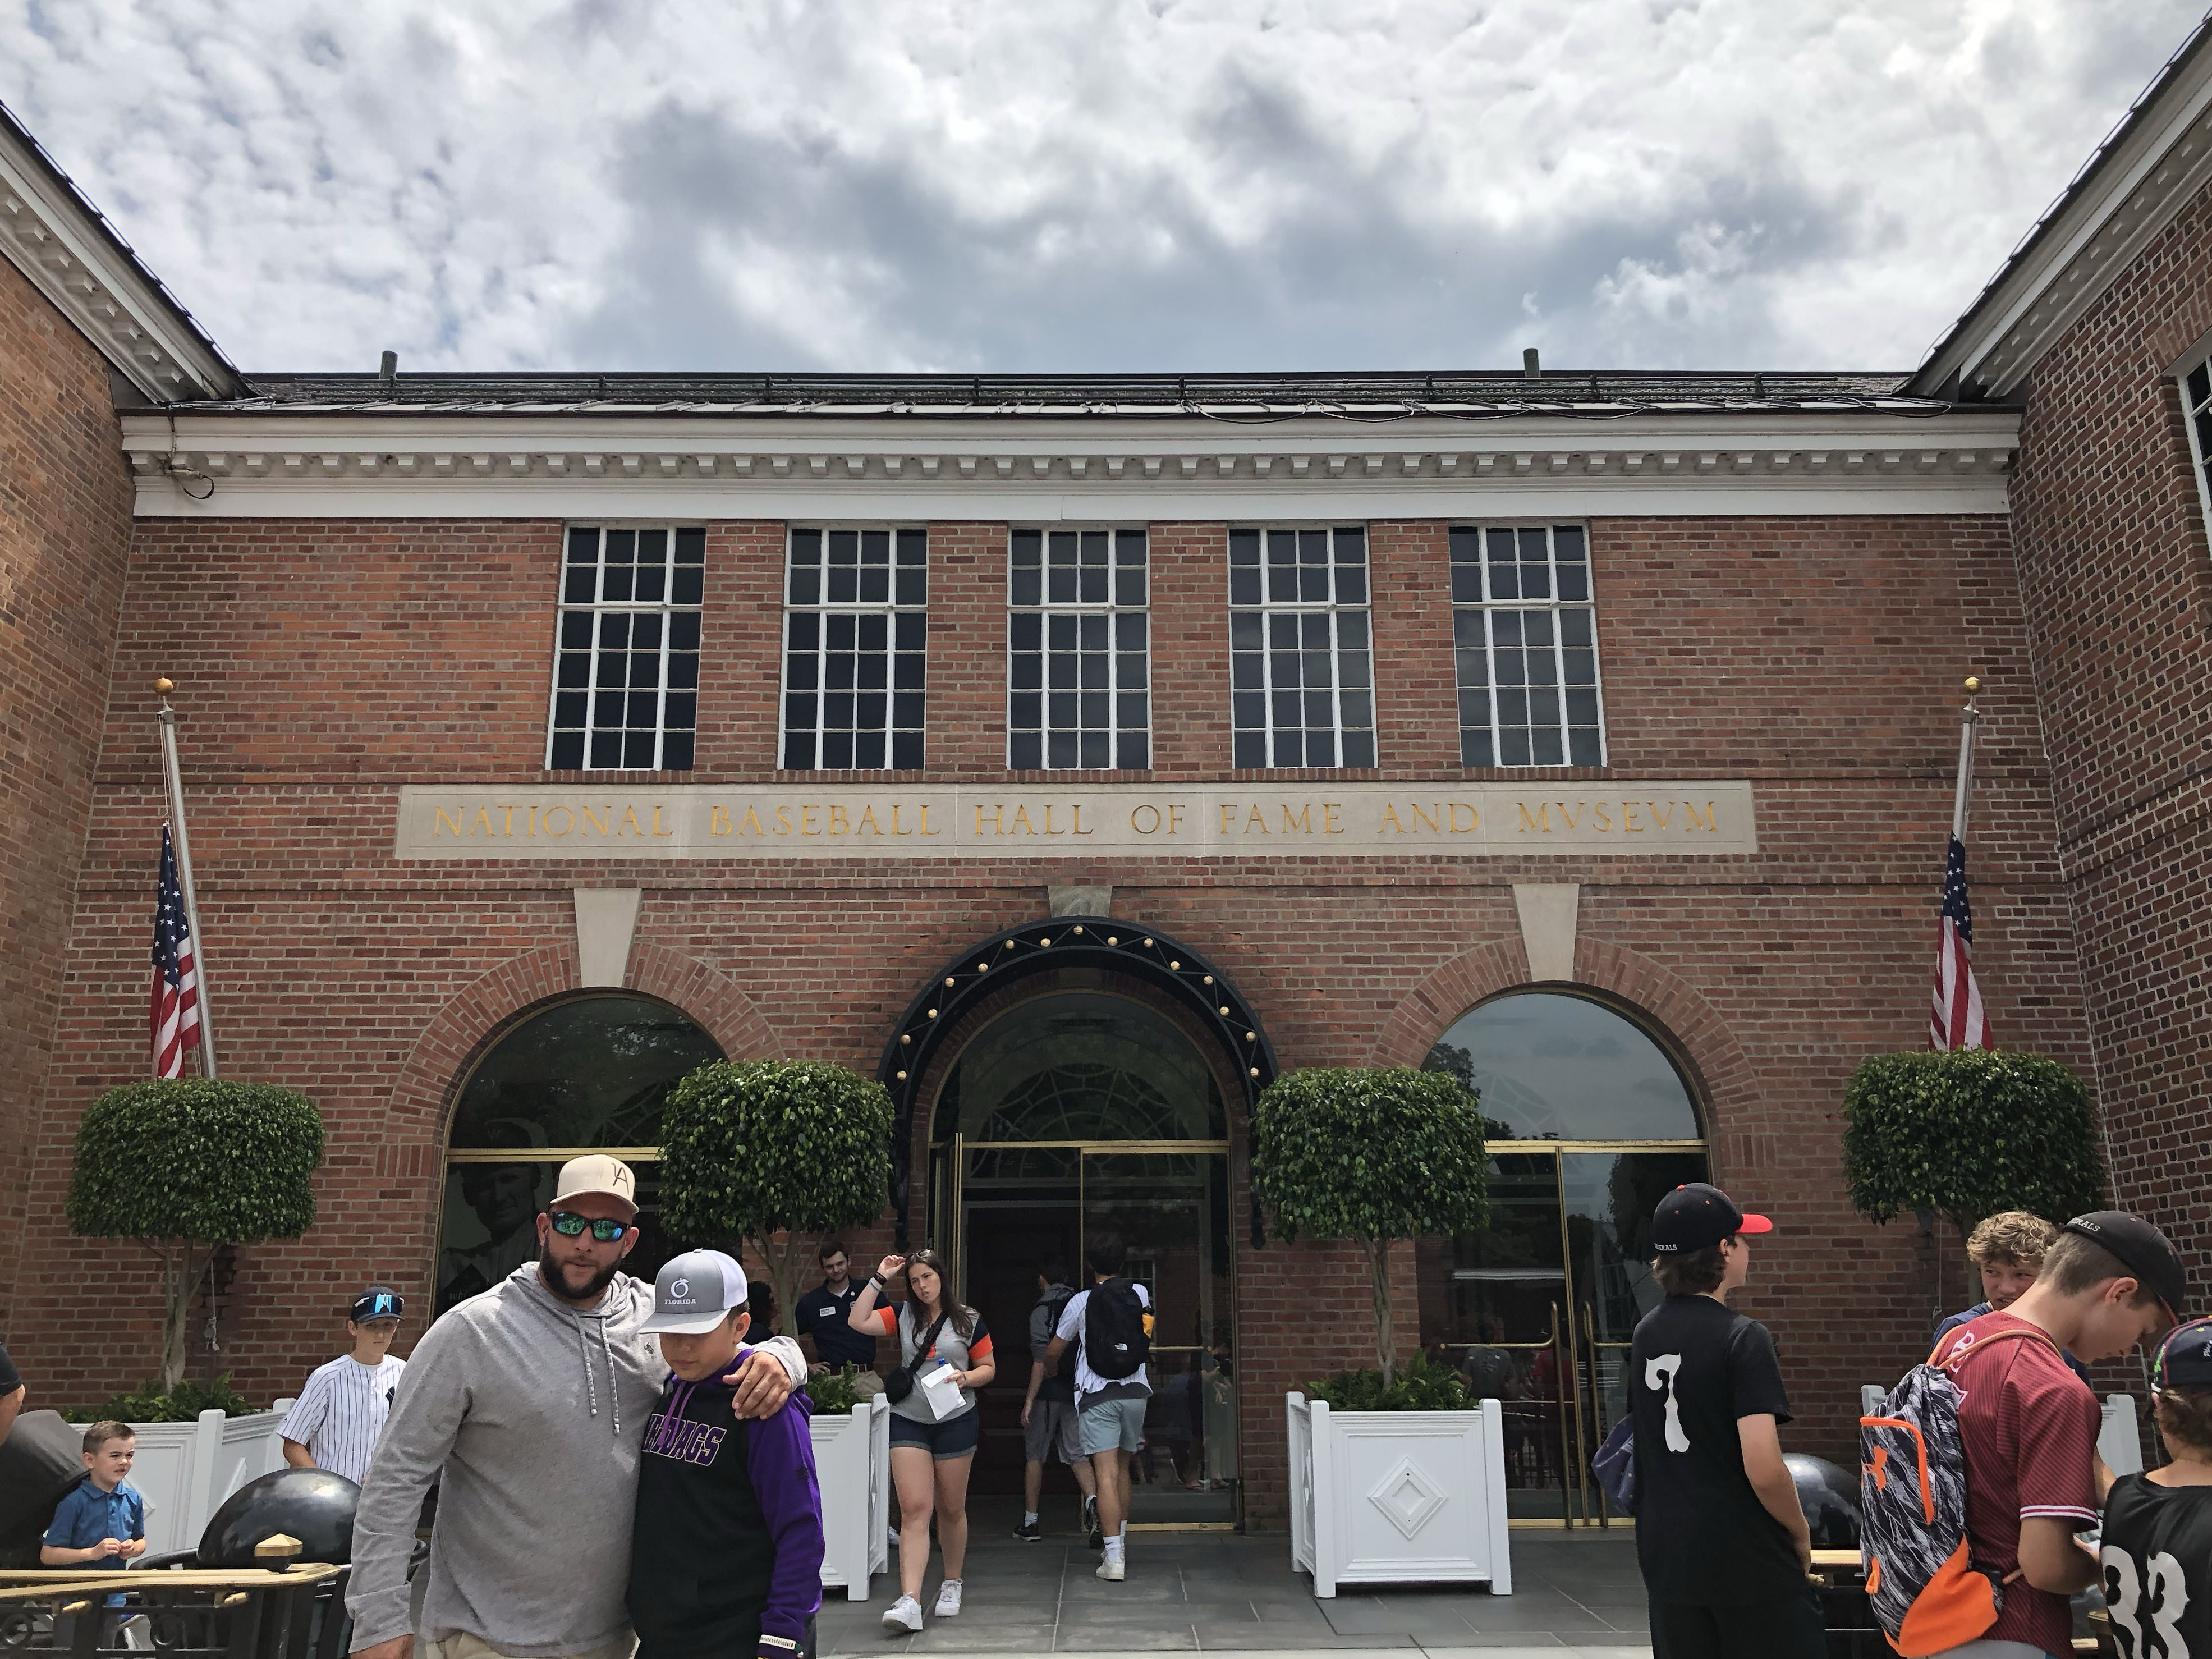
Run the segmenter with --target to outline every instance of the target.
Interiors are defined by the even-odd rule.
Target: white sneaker
[[[936,1616],[942,1618],[956,1616],[961,1612],[962,1593],[962,1580],[949,1579],[943,1582],[934,1610]]]
[[[1103,1580],[1121,1583],[1125,1578],[1125,1562],[1121,1559],[1102,1559],[1095,1571],[1096,1577]]]
[[[923,1629],[923,1615],[918,1599],[902,1594],[884,1613],[882,1622],[886,1630],[895,1632],[918,1633]]]

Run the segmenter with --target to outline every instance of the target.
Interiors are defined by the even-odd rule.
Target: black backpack
[[[1139,1298],[1133,1280],[1118,1275],[1092,1287],[1087,1302],[1082,1347],[1085,1359],[1092,1372],[1110,1382],[1129,1377],[1146,1363],[1150,1351],[1149,1316]]]

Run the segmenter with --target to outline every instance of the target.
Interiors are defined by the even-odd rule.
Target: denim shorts
[[[912,1447],[929,1449],[936,1461],[950,1461],[974,1455],[980,1443],[980,1412],[973,1407],[947,1419],[934,1423],[915,1420],[894,1413],[891,1416],[890,1442],[892,1448]]]
[[[1133,1454],[1141,1447],[1149,1397],[1100,1400],[1085,1404],[1079,1417],[1079,1444],[1084,1456],[1115,1450]]]

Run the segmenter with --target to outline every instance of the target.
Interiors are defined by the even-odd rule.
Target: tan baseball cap
[[[598,1194],[613,1197],[635,1211],[635,1176],[631,1168],[622,1161],[602,1153],[572,1158],[560,1168],[554,1204],[584,1194]]]

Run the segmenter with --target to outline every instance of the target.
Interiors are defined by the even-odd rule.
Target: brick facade
[[[2116,1197],[2166,1226],[2200,1275],[2212,1267],[2212,1206],[2203,1150],[2212,1122],[2212,1018],[2204,965],[2212,941],[2212,558],[2174,371],[2212,326],[2212,193],[2201,193],[2143,252],[2040,364],[2033,378],[2014,497],[2021,586],[2049,745],[2058,839],[2081,957],[2098,1091],[2115,1160]]]
[[[100,1089],[142,1073],[144,916],[160,772],[143,686],[162,672],[178,680],[202,912],[228,1074],[284,1080],[319,1101],[331,1129],[317,1227],[301,1243],[245,1250],[223,1312],[223,1352],[195,1358],[265,1399],[330,1354],[343,1296],[367,1277],[387,1278],[428,1306],[443,1145],[459,1074],[505,1022],[578,982],[572,888],[644,888],[629,982],[683,1007],[732,1054],[828,1058],[872,1072],[891,1024],[921,982],[971,941],[1045,914],[1048,883],[1111,884],[1115,911],[1202,950],[1261,1012],[1283,1065],[1413,1063],[1468,1006],[1528,978],[1510,883],[1583,883],[1576,976],[1668,1032],[1687,1056],[1710,1119],[1716,1177],[1785,1224],[1761,1253],[1745,1308],[1774,1325],[1801,1413],[1791,1444],[1847,1460],[1856,1389],[1916,1358],[1931,1304],[1933,1256],[1909,1224],[1869,1229],[1841,1197],[1837,1111],[1843,1079],[1863,1055],[1921,1042],[1962,673],[1990,680],[1973,853],[1979,969],[1998,1033],[2083,1067],[2092,1054],[2009,539],[2002,517],[1595,520],[1590,526],[1613,778],[1749,777],[1758,791],[1759,854],[1725,858],[1015,859],[952,862],[399,864],[391,856],[398,787],[404,782],[540,782],[561,529],[556,522],[141,520],[125,599],[52,1071],[33,1136],[25,1285],[4,1340],[46,1400],[89,1401],[149,1370],[155,1307],[151,1275],[65,1233],[60,1212],[72,1125]],[[1365,1266],[1354,1249],[1245,1243],[1239,1227],[1237,1292],[1248,1515],[1281,1525],[1283,1390],[1367,1357]],[[1383,520],[1372,524],[1381,779],[1474,778],[1458,766],[1445,525]],[[1005,526],[932,525],[928,778],[1004,778]],[[1164,783],[1231,778],[1222,524],[1152,526],[1155,770]],[[698,781],[768,780],[775,764],[779,523],[710,526]],[[122,1318],[87,1324],[74,1286],[96,1273]],[[1399,1271],[1407,1346],[1416,1302],[1411,1249]]]
[[[72,903],[93,795],[93,775],[108,690],[116,620],[131,545],[132,501],[105,361],[7,261],[0,263],[0,1233],[21,1240],[37,1115],[46,1080],[54,1022],[61,1002]],[[0,1250],[0,1330],[8,1328],[14,1310],[18,1246]],[[149,935],[150,916],[135,930]]]

